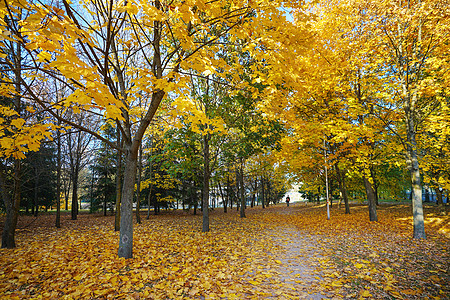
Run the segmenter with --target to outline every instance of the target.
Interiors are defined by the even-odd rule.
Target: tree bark
[[[221,199],[222,199],[222,201],[224,209],[224,213],[227,213],[227,202],[228,202],[226,198],[224,196],[223,190],[219,179],[218,183],[218,187]]]
[[[36,157],[37,162],[35,166],[35,170],[34,187],[34,208],[35,206],[34,213],[34,217],[37,217],[38,215],[39,206],[38,201],[39,180],[39,155],[41,154],[37,153],[36,152],[37,159]]]
[[[138,170],[137,184],[136,203],[136,220],[137,224],[141,224],[140,213],[140,199],[141,193],[140,189],[141,183],[142,163],[142,145],[139,149],[139,153]]]
[[[254,185],[255,183],[253,194],[251,205],[252,209],[256,204],[257,206],[256,199],[257,193],[258,183],[257,178],[255,178],[255,180]]]
[[[58,128],[57,133],[57,174],[56,201],[57,201],[56,205],[57,207],[55,224],[56,228],[60,228],[61,227],[60,218],[61,196],[61,145],[61,134]],[[58,125],[60,125],[60,122],[58,122]]]
[[[2,248],[15,248],[15,234],[20,206],[21,194],[21,171],[22,165],[20,159],[14,159],[14,179],[13,194],[12,198],[8,197],[4,197],[6,213],[2,237]],[[13,52],[12,54],[14,62],[14,83],[16,95],[14,97],[14,107],[19,116],[21,115],[21,92],[22,88],[21,84],[22,52],[22,46],[18,43],[12,45]],[[1,175],[3,178],[1,179],[2,183],[2,191],[5,196],[6,194],[6,169],[5,173]],[[18,18],[22,17],[21,11]],[[15,45],[17,48],[13,49]],[[0,170],[1,173],[4,170]]]
[[[411,69],[406,58],[408,49],[403,49],[404,42],[403,38],[404,30],[399,22],[398,25],[398,37],[399,35],[398,47],[396,50],[397,55],[396,59],[399,72],[399,79],[402,89],[402,99],[407,133],[406,140],[406,149],[407,165],[410,172],[412,188],[413,226],[413,238],[424,239],[426,238],[425,232],[423,207],[422,198],[422,189],[420,171],[418,159],[416,136],[417,125],[417,110],[418,92],[411,79]],[[419,25],[417,38],[418,44],[417,53],[421,53],[420,44],[422,42],[421,31],[421,25]],[[415,74],[419,76],[422,74]]]
[[[364,184],[366,192],[368,202],[369,210],[369,217],[370,221],[378,221],[377,214],[377,212],[375,200],[375,192],[373,188],[372,184],[366,176],[363,176]]]
[[[231,195],[232,191],[231,190],[231,185],[229,175],[229,170],[228,168],[227,175],[227,197],[228,201],[227,202],[229,201],[231,211],[233,208],[233,199]]]
[[[209,146],[210,134],[206,134],[203,136],[204,152],[203,154],[204,158],[204,176],[202,202],[203,223],[202,228],[202,232],[209,232],[209,195],[210,189],[209,185],[210,177],[210,153]]]
[[[261,177],[261,194],[262,202],[261,200],[262,206],[263,210],[266,206],[265,205],[265,188],[264,179],[265,178]]]
[[[115,216],[115,225],[114,227],[115,231],[119,231],[120,229],[121,202],[122,192],[122,153],[118,150],[117,156],[117,160],[116,181],[116,195]],[[123,146],[123,139],[121,142],[121,134],[119,129],[117,129],[117,146]]]
[[[337,163],[335,165],[336,169],[337,177],[340,191],[344,201],[345,207],[345,214],[350,214],[350,209],[349,204],[347,191],[345,181],[345,174],[342,174],[339,167]]]
[[[153,142],[153,138],[151,135],[150,140],[150,148],[149,167],[149,173],[150,184],[149,193],[147,199],[148,210],[147,211],[147,221],[150,217],[150,211],[151,201],[151,197],[153,186],[152,180],[153,168],[152,152]],[[184,200],[183,202],[183,211],[184,209]]]
[[[379,204],[378,189],[378,182],[376,178],[376,173],[374,167],[375,166],[371,166],[370,169],[370,173],[373,180],[373,186],[375,198],[375,203],[378,207]]]
[[[240,169],[239,173],[240,191],[240,197],[241,201],[240,208],[240,216],[241,218],[245,218],[246,217],[245,212],[245,208],[246,204],[245,202],[244,183],[244,179],[243,181],[244,173],[243,175],[244,169],[244,163],[242,158],[240,158]]]
[[[77,220],[78,210],[78,184],[79,168],[78,164],[75,164],[73,171],[72,178],[72,199],[71,218],[73,220]]]
[[[66,176],[68,177],[67,180],[63,180],[64,190],[65,206],[65,210],[68,211],[69,196],[71,187],[71,176]],[[67,182],[68,180],[68,183],[66,187],[66,182]]]
[[[11,249],[16,247],[15,240],[15,232],[17,224],[19,209],[20,205],[21,191],[21,182],[20,178],[21,174],[21,167],[22,165],[20,160],[16,159],[14,162],[14,178],[13,197],[11,198],[7,197],[7,198],[4,197],[5,202],[6,214],[3,231],[2,238],[2,248],[7,248]],[[6,178],[2,178],[3,185],[2,190],[5,185],[6,187]]]
[[[435,190],[436,192],[436,197],[437,205],[443,205],[443,193],[438,186]]]
[[[118,253],[119,257],[132,258],[133,233],[132,210],[134,187],[137,165],[137,149],[133,150],[130,144],[126,154],[124,175],[123,176],[122,200],[121,205],[120,228],[120,236]]]
[[[412,195],[413,217],[413,238],[420,239],[425,239],[426,237],[425,233],[424,220],[423,206],[422,199],[422,190],[420,172],[418,160],[416,139],[415,138],[415,129],[414,122],[409,121],[408,132],[408,141],[407,145],[408,157],[408,163],[410,171],[412,187]]]

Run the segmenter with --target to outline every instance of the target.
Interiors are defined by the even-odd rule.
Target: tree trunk
[[[264,210],[265,206],[265,188],[264,179],[265,178],[261,177],[261,189],[262,207]]]
[[[129,144],[127,149],[123,179],[122,198],[120,210],[120,236],[118,253],[119,257],[132,258],[133,234],[132,209],[134,191],[134,187],[137,165],[137,149],[133,149]]]
[[[375,171],[374,166],[371,166],[370,171],[370,173],[374,183],[373,186],[375,197],[375,203],[378,207],[379,204],[378,189],[378,181],[376,179],[376,175]]]
[[[256,198],[257,194],[258,182],[256,177],[255,180],[254,185],[255,183],[254,189],[251,205],[251,207],[255,207],[253,206],[257,205]]]
[[[416,93],[411,97],[405,84],[403,84],[403,90],[405,97],[404,101],[405,103],[405,111],[407,127],[407,139],[406,148],[407,164],[410,172],[412,188],[413,223],[413,238],[425,239],[426,237],[425,233],[423,208],[422,197],[422,189],[419,164],[418,159],[416,136],[415,106],[417,95]]]
[[[422,239],[426,238],[424,224],[424,219],[422,199],[422,190],[419,165],[416,147],[415,132],[414,127],[410,125],[408,133],[408,153],[409,163],[408,161],[411,176],[412,190],[413,221],[414,224],[413,229],[413,238],[418,238]]]
[[[413,197],[412,203],[413,205],[413,221],[414,225],[413,230],[413,238],[417,238],[422,239],[426,238],[424,224],[424,217],[422,199],[422,191],[419,166],[417,158],[417,153],[414,153],[412,159],[411,177]]]
[[[116,195],[115,216],[115,222],[114,227],[115,231],[119,231],[120,229],[121,204],[122,190],[122,152],[118,150],[117,156],[117,160],[116,181]],[[119,129],[117,129],[117,145],[119,146],[123,146],[123,140],[121,140],[121,134]]]
[[[230,204],[230,208],[232,211],[233,207],[233,199],[231,195],[232,191],[231,192],[231,187],[229,175],[229,170],[227,170],[227,198]]]
[[[57,201],[56,205],[56,217],[55,224],[56,228],[60,228],[61,227],[60,220],[60,216],[61,198],[60,200],[61,192],[61,134],[58,128],[57,133],[57,174],[56,201]],[[58,125],[60,125],[60,122],[58,122]]]
[[[21,174],[21,161],[17,159],[14,162],[14,181],[13,194],[12,198],[8,197],[3,197],[5,201],[6,215],[3,231],[2,238],[2,248],[7,248],[11,249],[16,247],[15,242],[15,232],[17,224],[19,210],[20,206],[21,190],[21,182],[20,178]],[[3,188],[6,186],[6,177],[2,176],[2,190],[7,191]]]
[[[210,176],[210,157],[209,146],[210,134],[206,134],[203,136],[204,150],[204,176],[202,202],[203,224],[202,228],[202,232],[209,232],[209,194],[210,190],[209,186]]]
[[[102,208],[103,214],[103,216],[106,216],[107,214],[107,200],[106,191],[104,197],[103,195],[104,199]]]
[[[147,219],[146,217],[147,221],[150,217],[151,198],[153,185],[154,184],[150,183],[150,187],[149,192],[147,198],[147,203],[148,207],[147,214]],[[183,211],[184,209],[184,201],[183,203]]]
[[[424,199],[425,197],[424,202],[431,202],[430,199],[430,195],[428,187],[425,187],[425,192]]]
[[[68,184],[67,187],[65,185],[64,189],[65,205],[65,210],[68,211],[69,196],[71,187],[71,181],[72,183],[71,176],[68,176]],[[66,182],[67,182],[67,181],[63,181]]]
[[[341,172],[337,163],[335,165],[336,169],[337,177],[340,191],[344,201],[345,207],[345,214],[350,214],[350,210],[349,205],[348,196],[346,188],[345,179],[345,173],[343,174],[341,174]]]
[[[39,180],[39,165],[38,163],[35,167],[35,171],[34,188],[34,206],[35,208],[34,213],[34,217],[37,217],[38,215],[39,204],[38,203],[38,198]],[[41,154],[37,153],[36,153],[38,157]],[[39,157],[36,159],[39,160]]]
[[[150,147],[149,166],[149,173],[150,184],[149,193],[147,199],[148,210],[147,211],[147,215],[146,219],[148,220],[150,217],[151,196],[152,192],[153,184],[151,180],[152,180],[153,168],[152,152],[153,142],[153,138],[154,137],[150,136]],[[183,201],[183,211],[184,209],[184,199]]]
[[[227,213],[227,202],[228,202],[226,198],[224,196],[223,190],[219,179],[218,183],[218,187],[221,199],[222,199],[222,201],[224,209],[224,213]]]
[[[137,185],[136,204],[136,220],[137,224],[141,224],[140,213],[140,197],[141,193],[140,189],[141,183],[142,163],[142,147],[143,146],[139,147],[139,153],[138,170]]]
[[[375,199],[375,193],[372,184],[366,176],[363,176],[364,183],[367,196],[368,203],[369,209],[369,215],[370,221],[378,221],[377,214]]]
[[[16,159],[14,161],[14,174],[13,172],[14,179],[13,194],[12,198],[6,194],[6,168],[4,174],[1,174],[1,186],[6,212],[6,216],[3,229],[2,240],[2,248],[15,248],[15,234],[20,206],[21,194],[21,171],[22,165],[20,160]],[[14,107],[19,116],[21,115],[21,78],[22,56],[21,45],[16,44],[17,48],[12,54],[14,62],[14,82],[16,94],[14,97]],[[18,18],[22,17],[21,12]],[[0,170],[1,173],[4,170]]]
[[[438,186],[435,190],[436,192],[436,197],[437,205],[443,205],[443,193]]]
[[[240,208],[240,216],[241,218],[245,218],[246,217],[245,212],[245,208],[246,204],[245,202],[244,183],[244,179],[243,181],[244,173],[243,175],[244,169],[244,163],[242,158],[240,158],[240,170],[239,174],[240,190],[240,197],[241,201]]]
[[[72,176],[72,199],[71,218],[73,220],[77,220],[78,208],[78,193],[77,195],[78,189],[78,178],[79,174],[78,165],[77,163],[74,167]]]

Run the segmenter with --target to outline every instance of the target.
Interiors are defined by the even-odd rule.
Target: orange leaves
[[[426,228],[431,240],[412,241],[401,225],[406,222],[399,217],[409,214],[408,207],[379,207],[380,223],[372,224],[365,221],[365,209],[352,207],[352,215],[345,215],[338,209],[332,207],[332,219],[326,222],[324,209],[317,207],[301,207],[295,204],[288,207],[250,208],[244,221],[231,212],[227,215],[212,211],[211,233],[204,234],[197,231],[201,220],[196,216],[175,212],[151,218],[136,227],[134,257],[131,261],[117,258],[116,232],[112,230],[113,218],[81,214],[78,221],[70,221],[66,215],[62,221],[63,228],[56,230],[51,227],[54,215],[41,216],[29,227],[24,228],[34,217],[21,216],[17,236],[18,248],[14,250],[0,249],[0,298],[26,298],[37,297],[52,298],[153,299],[225,298],[229,299],[274,298],[296,299],[303,297],[308,299],[320,295],[327,298],[352,299],[373,299],[394,298],[398,299],[445,298],[449,291],[447,282],[448,239],[437,233],[437,227]]]
[[[71,298],[98,298],[113,299],[130,296],[136,299],[151,298],[183,298],[235,294],[242,299],[242,293],[251,291],[253,284],[236,285],[242,280],[242,276],[256,269],[259,264],[265,265],[266,251],[272,250],[270,241],[265,240],[263,233],[256,224],[244,223],[237,216],[224,216],[213,222],[213,234],[202,234],[192,229],[200,227],[198,218],[180,213],[176,215],[152,219],[137,227],[135,233],[135,248],[133,261],[116,258],[117,246],[114,242],[117,234],[112,230],[112,218],[93,218],[89,216],[81,216],[79,221],[63,221],[63,228],[57,231],[52,228],[39,227],[31,232],[19,231],[17,238],[19,246],[15,251],[1,250],[0,269],[0,278],[8,278],[0,282],[0,298],[11,297],[19,291],[22,298],[28,298],[32,295],[36,296],[60,298],[64,296]],[[249,238],[253,240],[250,249]]]

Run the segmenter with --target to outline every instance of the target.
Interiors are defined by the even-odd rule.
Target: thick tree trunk
[[[16,247],[15,240],[15,232],[17,224],[18,217],[20,205],[21,191],[21,182],[20,178],[21,174],[21,160],[14,160],[14,177],[13,198],[4,198],[5,202],[6,214],[3,231],[2,238],[2,248],[7,248],[11,249]],[[7,185],[6,184],[6,177],[1,180],[4,182],[3,186]]]
[[[244,169],[244,163],[242,158],[240,158],[240,170],[239,174],[240,190],[240,197],[241,201],[240,208],[240,216],[241,218],[245,218],[246,217],[245,212],[245,208],[246,204],[245,202],[244,183],[244,179],[243,181],[244,173],[243,175]]]
[[[413,197],[412,201],[413,209],[413,221],[414,225],[413,232],[413,238],[418,238],[422,239],[426,238],[424,224],[424,217],[422,199],[422,187],[421,187],[419,166],[416,153],[413,158],[412,166],[411,171],[411,176]]]
[[[424,218],[422,198],[422,190],[418,157],[416,148],[415,131],[413,126],[410,126],[408,133],[408,153],[409,163],[408,161],[411,176],[412,190],[413,221],[413,238],[418,238],[422,239],[426,238],[424,224]]]
[[[210,160],[209,143],[210,135],[206,133],[203,137],[204,149],[204,176],[202,202],[203,224],[202,228],[202,232],[209,232],[209,195],[210,189],[209,185],[210,177]]]
[[[137,166],[137,148],[133,152],[130,145],[127,150],[125,162],[125,168],[123,178],[122,198],[120,212],[121,212],[120,219],[120,236],[118,253],[119,257],[132,258],[133,234],[132,209],[135,179]]]
[[[116,194],[115,215],[115,220],[114,227],[115,231],[119,231],[120,229],[121,204],[122,190],[122,153],[118,150],[117,156],[117,160],[116,181]],[[121,140],[121,134],[119,130],[117,130],[117,145],[119,146],[123,146],[123,142]]]
[[[399,71],[398,76],[402,89],[402,102],[405,115],[406,131],[406,149],[407,165],[410,172],[412,188],[413,226],[413,238],[424,239],[426,238],[425,232],[423,207],[422,198],[422,189],[419,164],[418,159],[418,152],[416,139],[418,116],[417,112],[418,108],[418,85],[410,80],[415,77],[409,72],[415,72],[414,69],[410,69],[409,60],[406,60],[408,49],[404,49],[404,28],[398,23],[398,36],[400,37],[396,51],[397,55],[397,67]],[[419,25],[418,30],[417,42],[418,48],[414,51],[421,52],[421,44],[422,39],[421,32],[421,25]],[[417,78],[422,74],[416,73]]]
[[[364,184],[366,192],[368,202],[369,210],[369,215],[370,221],[378,221],[377,214],[375,195],[375,192],[373,188],[372,184],[366,176],[363,176]]]

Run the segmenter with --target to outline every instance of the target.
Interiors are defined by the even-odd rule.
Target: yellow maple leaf
[[[360,296],[365,298],[372,297],[372,295],[369,290],[363,290],[360,294]]]

